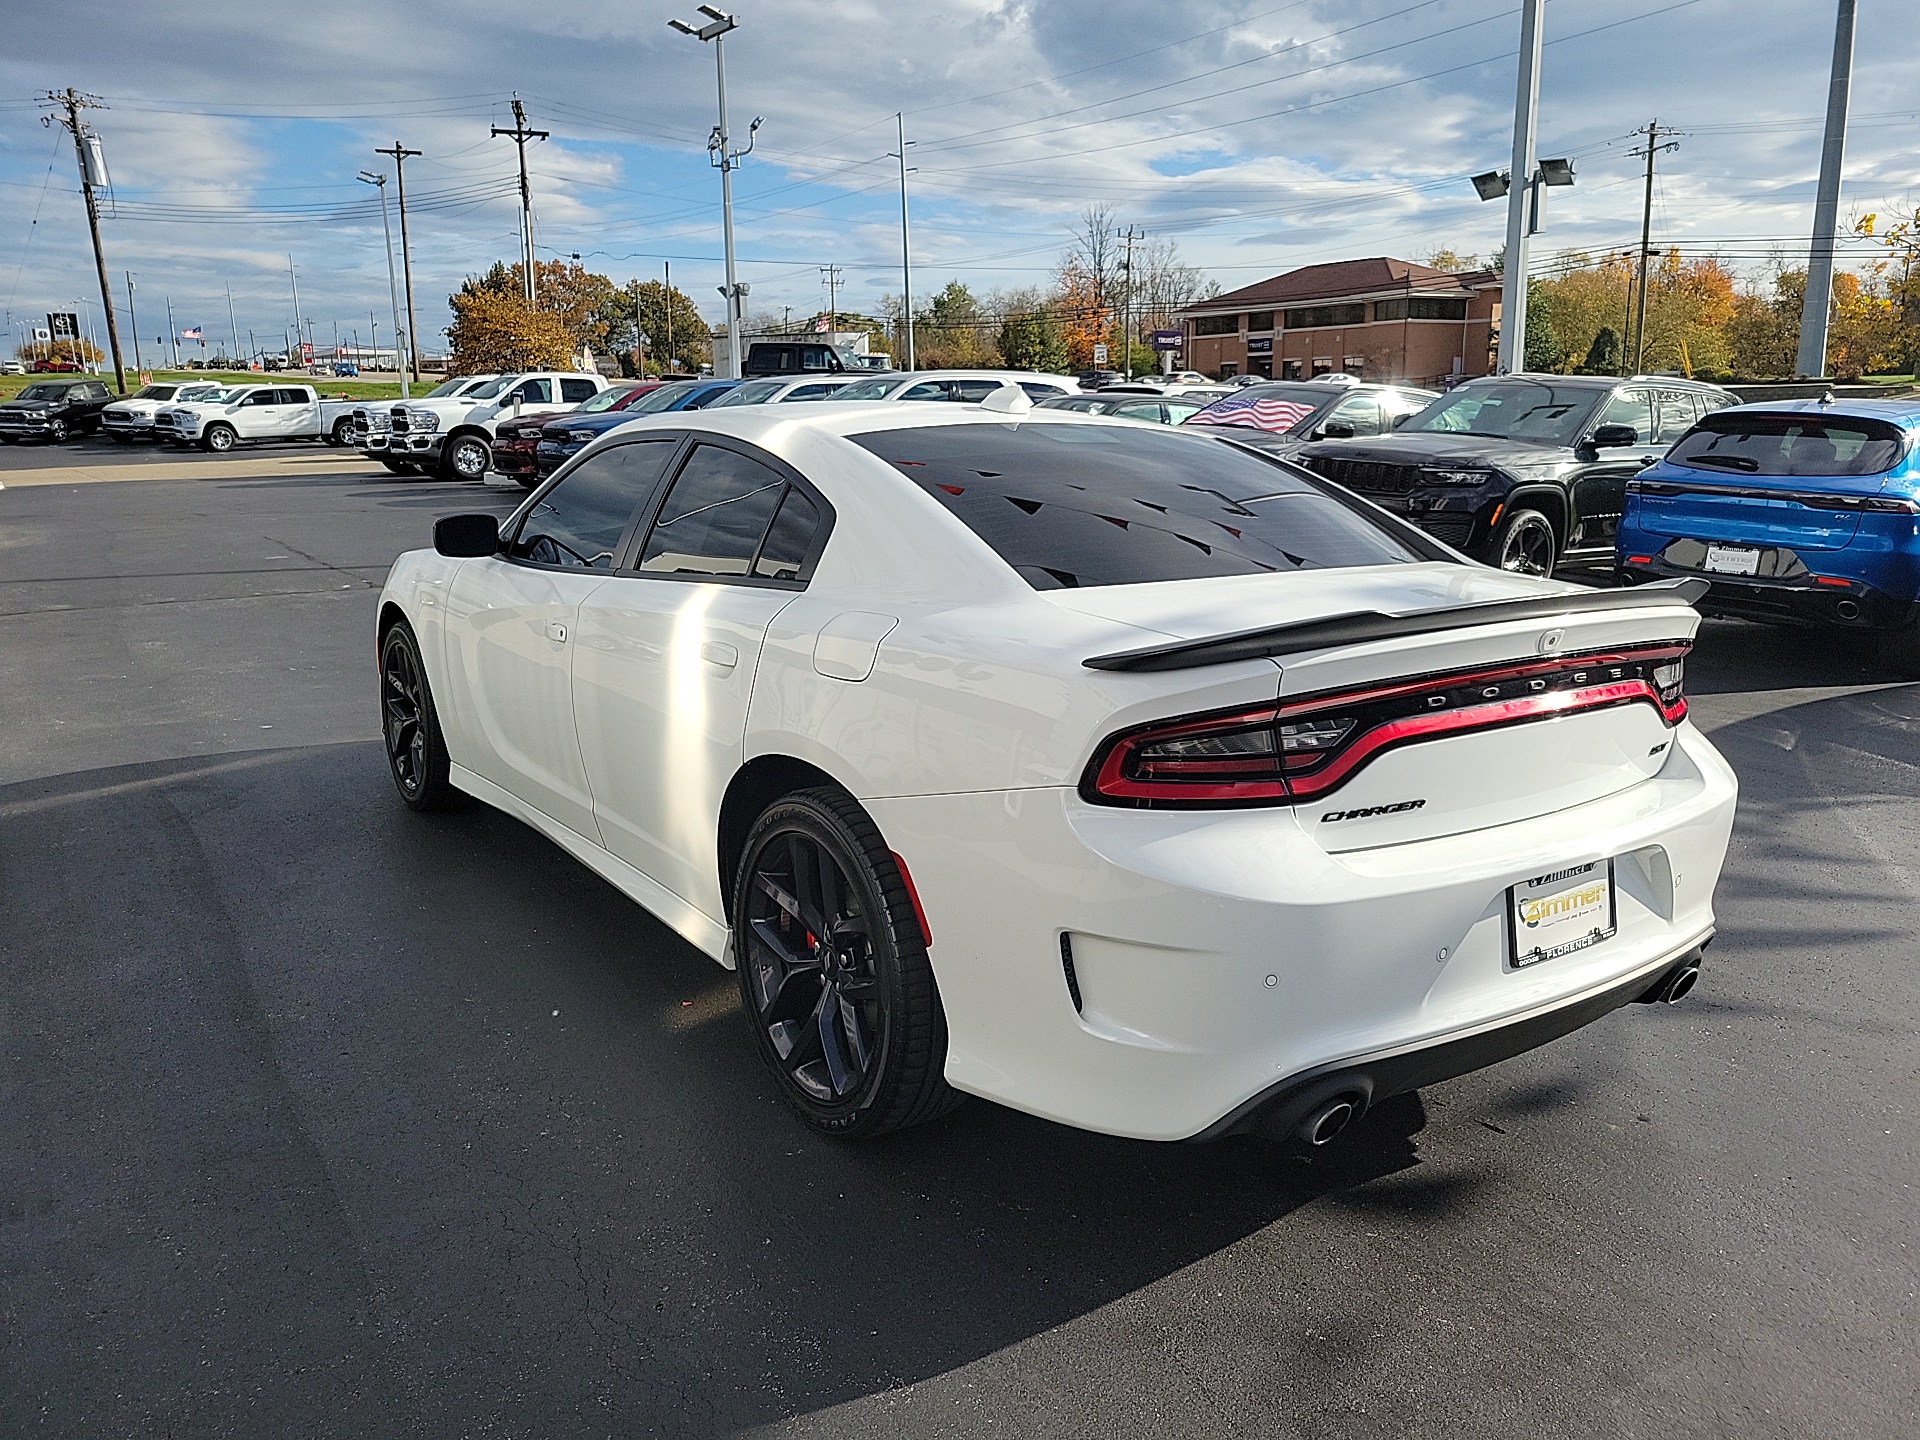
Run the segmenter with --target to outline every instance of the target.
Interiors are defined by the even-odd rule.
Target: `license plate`
[[[1706,549],[1704,568],[1707,572],[1734,575],[1756,575],[1761,551],[1752,548],[1709,544]]]
[[[1508,888],[1508,900],[1511,967],[1517,969],[1550,960],[1596,945],[1616,934],[1612,859],[1544,874]]]

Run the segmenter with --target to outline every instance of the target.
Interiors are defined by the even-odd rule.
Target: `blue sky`
[[[1188,6],[1160,0],[949,0],[936,8],[883,0],[744,0],[726,53],[734,129],[766,119],[736,185],[736,237],[754,312],[810,314],[825,303],[821,265],[843,267],[842,306],[872,311],[900,286],[894,111],[907,115],[917,295],[956,277],[982,291],[1046,282],[1081,210],[1101,201],[1230,288],[1304,263],[1382,253],[1417,259],[1443,245],[1484,253],[1500,243],[1504,207],[1478,203],[1464,177],[1503,165],[1510,146],[1518,0],[1251,0]],[[150,346],[171,296],[175,323],[228,337],[227,286],[240,335],[281,336],[293,316],[289,254],[316,340],[389,326],[379,213],[354,175],[397,139],[426,154],[407,163],[416,295],[427,337],[446,324],[445,296],[464,276],[518,251],[513,144],[489,136],[517,92],[550,140],[530,148],[540,254],[574,254],[618,280],[672,275],[714,319],[720,316],[719,185],[704,148],[715,114],[712,49],[665,26],[694,9],[642,0],[584,0],[538,7],[478,0],[312,6],[0,0],[0,297],[16,321],[97,298],[70,142],[39,124],[35,95],[68,85],[93,94],[117,201],[103,228],[116,292],[135,271],[140,334]],[[1833,4],[1816,0],[1550,0],[1542,90],[1541,153],[1577,156],[1581,183],[1556,193],[1534,263],[1637,241],[1641,187],[1630,131],[1654,118],[1681,131],[1681,150],[1661,159],[1654,236],[1754,273],[1805,254],[1832,40]],[[1920,200],[1920,43],[1901,6],[1862,4],[1843,216]]]

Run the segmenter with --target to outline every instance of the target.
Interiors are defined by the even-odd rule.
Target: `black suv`
[[[776,377],[790,378],[813,373],[868,373],[831,345],[822,343],[757,342],[750,345],[742,372],[743,378]]]
[[[1659,457],[1702,416],[1737,402],[1737,396],[1716,387],[1677,378],[1513,374],[1472,380],[1439,397],[1386,436],[1309,444],[1295,456],[1299,463],[1417,524],[1438,539],[1502,569],[1549,576],[1558,563],[1610,563],[1628,480]]]
[[[0,404],[0,441],[34,438],[61,442],[73,435],[99,430],[102,411],[111,397],[106,385],[97,379],[76,377],[39,379],[26,386],[14,399]]]

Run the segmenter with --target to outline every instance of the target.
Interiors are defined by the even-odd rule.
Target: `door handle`
[[[563,622],[555,621],[548,621],[545,628],[547,639],[557,643],[565,643],[568,638],[568,628]]]
[[[722,642],[708,641],[701,646],[700,655],[704,661],[726,671],[733,669],[738,663],[738,651],[733,645]]]

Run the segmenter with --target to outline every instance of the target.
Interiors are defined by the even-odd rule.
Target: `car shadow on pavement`
[[[1688,662],[1686,681],[1689,694],[1710,695],[1793,688],[1828,687],[1901,682],[1901,677],[1885,669],[1878,660],[1875,637],[1870,633],[1771,625],[1734,620],[1705,619]]]
[[[974,1100],[941,1122],[867,1146],[816,1137],[784,1110],[742,1027],[730,977],[532,830],[482,805],[417,817],[394,797],[378,744],[366,742],[127,766],[0,788],[0,868],[10,887],[0,1173],[14,1176],[0,1229],[0,1314],[35,1317],[31,1334],[0,1353],[0,1404],[95,1432],[220,1430],[244,1393],[251,1427],[376,1432],[432,1395],[432,1430],[559,1433],[585,1414],[667,1417],[702,1435],[760,1424],[924,1380],[1113,1304],[1325,1197],[1397,1215],[1465,1205],[1472,1185],[1459,1179],[1369,1195],[1372,1183],[1416,1166],[1425,1110],[1416,1095],[1384,1103],[1334,1148],[1305,1155],[1261,1141],[1162,1146],[1077,1132]]]

